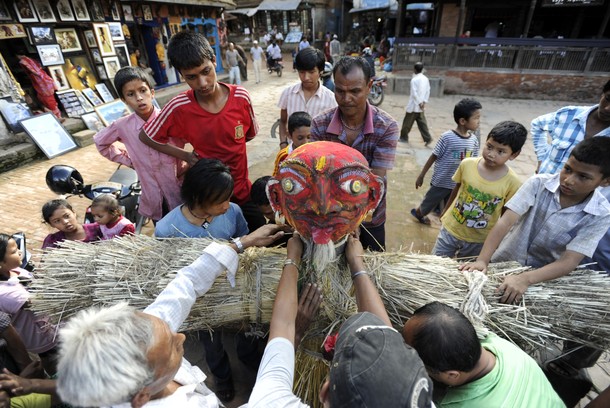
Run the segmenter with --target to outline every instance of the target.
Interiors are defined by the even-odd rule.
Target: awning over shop
[[[410,3],[412,4],[407,4],[406,9],[409,10],[433,10],[434,8],[434,4],[432,3]]]
[[[390,11],[397,11],[397,2],[394,0],[362,0],[359,3],[354,1],[354,5],[358,6],[349,10],[349,13],[354,13],[366,11],[383,10],[390,8]]]
[[[258,7],[258,10],[278,11],[291,10],[296,10],[301,2],[301,0],[263,0]]]
[[[256,8],[240,8],[232,10],[230,10],[230,14],[234,14],[234,15],[238,14],[242,14],[247,16],[250,17],[254,15],[258,11],[258,7]]]

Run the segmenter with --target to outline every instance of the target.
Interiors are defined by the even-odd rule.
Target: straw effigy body
[[[495,291],[505,275],[520,272],[527,269],[513,263],[491,265],[488,275],[477,274],[465,275],[458,271],[456,261],[433,256],[398,253],[367,254],[365,261],[394,324],[401,327],[415,309],[435,300],[460,308],[482,334],[487,328],[527,349],[538,348],[558,339],[568,339],[605,349],[610,345],[610,280],[603,274],[586,270],[578,270],[563,278],[530,287],[519,305],[499,304]],[[141,309],[150,304],[180,268],[189,264],[198,257],[210,241],[202,239],[173,239],[157,240],[144,236],[135,236],[92,244],[66,241],[63,247],[46,253],[31,290],[36,294],[32,304],[36,311],[48,314],[56,322],[64,320],[83,308],[125,301]],[[285,249],[249,248],[241,257],[235,288],[231,288],[224,276],[218,278],[209,292],[197,301],[182,329],[191,330],[227,326],[253,325],[258,330],[270,321],[273,302],[285,255]],[[295,387],[306,402],[316,402],[319,386],[324,377],[325,364],[318,359],[318,351],[326,334],[337,331],[340,324],[356,310],[350,277],[343,262],[333,263],[324,273],[302,273],[302,281],[315,281],[322,288],[324,299],[318,318],[312,325],[302,344],[308,349],[300,352],[297,365],[298,378]]]

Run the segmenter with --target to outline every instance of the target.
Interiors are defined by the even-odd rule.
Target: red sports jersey
[[[220,112],[213,114],[206,111],[198,104],[193,90],[189,90],[174,97],[163,109],[155,119],[145,124],[143,128],[147,135],[157,143],[166,144],[170,137],[181,139],[191,144],[198,155],[202,157],[219,159],[229,167],[235,183],[234,192],[234,199],[237,204],[243,204],[249,200],[251,184],[248,178],[248,167],[246,149],[246,141],[250,140],[255,137],[258,131],[258,127],[251,103],[249,94],[246,89],[240,86],[219,83],[219,85],[228,87],[230,92],[228,99],[224,107]]]

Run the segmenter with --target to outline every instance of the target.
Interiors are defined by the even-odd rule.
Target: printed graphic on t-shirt
[[[488,226],[490,217],[494,214],[498,205],[502,203],[503,198],[486,193],[479,190],[470,185],[465,185],[461,190],[455,205],[452,210],[452,215],[457,222],[469,228],[479,229],[483,229]]]
[[[473,150],[469,149],[464,148],[466,149],[456,150],[452,150],[450,153],[452,158],[460,161],[466,158],[474,157]]]
[[[242,124],[239,124],[239,125],[235,127],[235,139],[238,140],[244,137],[244,129]]]

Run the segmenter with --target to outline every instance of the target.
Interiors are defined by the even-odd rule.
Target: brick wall
[[[602,75],[597,76],[574,74],[564,74],[505,73],[499,72],[464,71],[450,70],[439,70],[430,68],[426,72],[427,76],[444,78],[444,93],[452,94],[476,95],[517,99],[565,100],[583,103],[597,101],[602,93],[602,87],[610,78]]]

